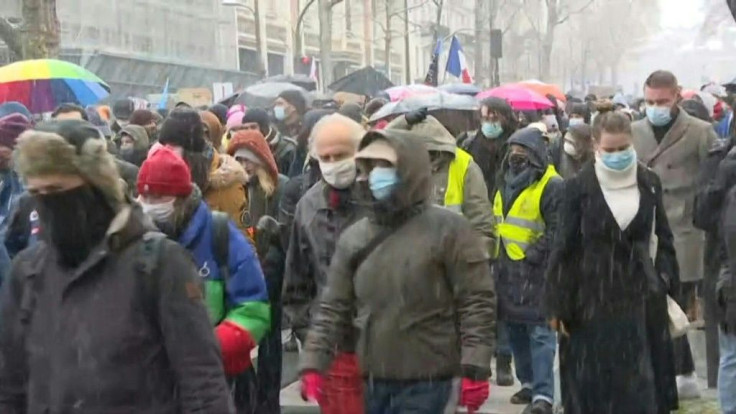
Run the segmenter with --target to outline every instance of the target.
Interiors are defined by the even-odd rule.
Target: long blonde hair
[[[260,165],[256,170],[256,175],[258,179],[259,184],[267,197],[271,197],[275,192],[277,188],[278,182],[274,182],[273,178],[271,176],[265,168]]]

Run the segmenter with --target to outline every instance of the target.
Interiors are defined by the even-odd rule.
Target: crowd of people
[[[736,281],[730,269],[736,265],[736,131],[731,94],[712,94],[716,107],[697,96],[685,100],[674,74],[660,70],[647,77],[640,103],[602,97],[573,98],[546,111],[515,111],[505,99],[481,100],[477,113],[450,114],[424,109],[368,122],[388,100],[381,95],[361,104],[329,102],[310,105],[300,92],[285,91],[267,108],[216,105],[196,109],[182,102],[171,110],[136,109],[133,99],[116,100],[111,107],[62,104],[44,121],[16,102],[0,103],[0,277],[0,413],[279,413],[282,376],[282,330],[290,330],[297,345],[302,398],[317,403],[325,414],[446,413],[462,406],[474,413],[490,397],[492,380],[499,386],[522,385],[510,399],[531,414],[553,414],[556,402],[567,414],[661,414],[676,410],[681,399],[699,397],[695,366],[687,336],[673,329],[673,315],[684,312],[691,321],[698,320],[704,273],[717,271],[721,361],[718,392],[723,413],[736,413]],[[555,359],[558,352],[561,401],[555,401]]]

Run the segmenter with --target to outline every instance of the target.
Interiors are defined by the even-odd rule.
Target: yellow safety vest
[[[464,199],[464,187],[465,177],[470,164],[473,160],[472,156],[460,148],[457,147],[454,160],[450,163],[448,177],[447,186],[444,198],[444,207],[449,209],[459,214],[462,214],[462,206]]]
[[[493,209],[496,222],[497,235],[505,247],[508,257],[512,260],[517,261],[522,260],[526,257],[525,253],[528,247],[540,238],[544,233],[546,227],[540,209],[541,200],[548,182],[554,177],[558,176],[554,166],[550,164],[542,178],[525,189],[515,200],[505,218],[503,214],[503,202],[501,191],[497,191],[494,198]],[[496,249],[495,258],[500,255],[500,242]]]

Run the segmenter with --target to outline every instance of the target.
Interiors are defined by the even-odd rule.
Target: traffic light
[[[313,58],[310,56],[303,56],[296,59],[295,65],[295,73],[300,74],[309,75],[311,70],[312,62]]]

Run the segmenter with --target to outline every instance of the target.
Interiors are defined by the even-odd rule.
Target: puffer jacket
[[[434,204],[442,206],[445,204],[445,194],[447,190],[450,164],[455,158],[456,151],[458,150],[455,139],[440,122],[432,116],[428,116],[424,121],[410,127],[404,117],[400,117],[389,123],[386,129],[410,130],[422,137],[428,150],[440,154],[432,164],[432,181],[433,187],[431,200]],[[464,178],[462,213],[469,221],[482,238],[489,252],[495,248],[494,219],[482,170],[475,162],[471,162]]]
[[[216,261],[213,243],[213,224],[211,212],[204,202],[200,201],[178,241],[193,255],[199,274],[205,285],[205,298],[211,320],[215,326],[225,320],[234,323],[249,332],[256,343],[268,332],[270,321],[270,313],[267,292],[263,274],[257,257],[252,246],[231,222],[230,225],[228,262],[226,266],[229,271],[227,283],[220,271],[220,265]]]
[[[499,242],[499,256],[495,264],[496,269],[499,310],[499,319],[519,323],[544,323],[547,317],[543,308],[543,299],[545,283],[545,274],[558,222],[558,207],[564,188],[564,181],[559,177],[553,177],[546,186],[540,202],[541,215],[545,223],[545,230],[543,235],[527,248],[525,260],[513,261],[507,256],[503,241]],[[504,181],[499,184],[499,190],[502,194],[504,215],[506,215],[515,201],[524,189],[541,178],[549,165],[546,146],[541,136],[541,132],[534,128],[526,128],[517,131],[508,141],[509,145],[516,144],[526,148],[534,165],[527,167],[532,170],[527,186],[511,191]],[[506,165],[504,171],[508,170]]]
[[[418,136],[408,132],[385,130],[369,132],[361,143],[363,148],[375,139],[386,139],[398,152],[397,170],[400,181],[389,201],[374,203],[375,217],[362,219],[344,232],[340,238],[328,275],[328,280],[306,341],[299,367],[301,372],[312,370],[324,372],[331,362],[336,344],[354,328],[358,327],[357,351],[364,376],[389,380],[430,380],[461,376],[477,379],[489,378],[491,357],[494,351],[495,313],[496,304],[493,283],[488,264],[489,256],[476,233],[464,217],[430,203],[432,185],[429,156]],[[353,263],[357,255],[379,235],[391,231],[360,263]]]
[[[209,177],[209,186],[204,193],[204,197],[211,210],[227,213],[230,218],[242,232],[246,233],[246,226],[244,223],[244,213],[246,212],[247,200],[244,186],[246,182],[246,173],[242,166],[233,158],[227,155],[214,152],[211,169]]]
[[[125,207],[112,222],[106,238],[77,269],[67,270],[58,265],[55,249],[41,241],[15,258],[10,280],[3,285],[0,313],[0,413],[124,414],[234,413],[225,378],[219,349],[203,303],[199,277],[188,253],[173,241],[162,240],[157,256],[148,261],[157,264],[150,274],[143,273],[144,237],[150,230],[142,212],[138,207]],[[22,293],[36,291],[35,297]]]

